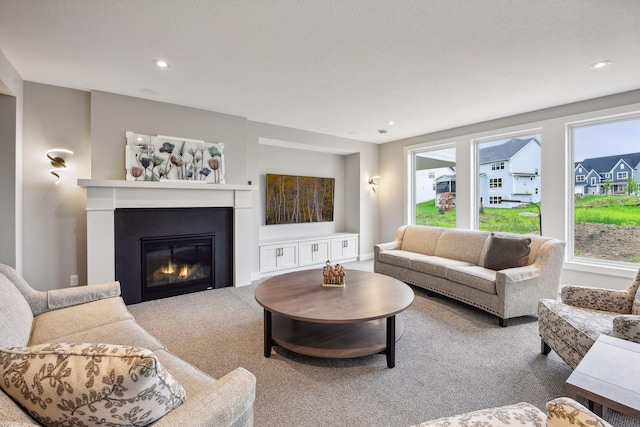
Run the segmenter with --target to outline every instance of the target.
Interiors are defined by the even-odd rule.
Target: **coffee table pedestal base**
[[[287,318],[264,310],[264,321],[265,357],[270,357],[272,346],[277,345],[294,352],[310,356],[325,358],[352,358],[381,353],[386,354],[388,367],[392,369],[395,365],[395,342],[402,336],[404,329],[403,321],[395,316],[384,319],[350,323],[321,323],[301,321]]]

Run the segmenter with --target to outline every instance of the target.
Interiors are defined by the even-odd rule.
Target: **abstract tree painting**
[[[335,178],[326,178],[270,174],[266,174],[266,225],[333,221],[334,209],[334,196]]]

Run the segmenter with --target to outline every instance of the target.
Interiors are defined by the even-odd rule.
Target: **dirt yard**
[[[604,259],[629,262],[640,262],[640,226],[624,227],[614,225],[591,223],[577,223],[575,226],[575,247],[576,255],[592,258]]]

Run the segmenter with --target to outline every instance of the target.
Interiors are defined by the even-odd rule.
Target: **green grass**
[[[594,195],[575,200],[575,222],[611,224],[622,226],[631,226],[640,225],[640,197],[636,196],[626,196],[618,195],[614,196]]]
[[[616,196],[594,195],[575,200],[575,222],[590,222],[628,226],[640,225],[640,196]],[[523,208],[484,208],[484,213],[480,214],[480,229],[490,231],[500,231],[524,234],[528,233],[537,234],[539,230],[539,220],[538,216],[528,217],[519,214],[525,212],[539,213],[535,206],[530,205]],[[440,214],[434,200],[416,204],[416,224],[446,227],[456,227],[455,209]]]

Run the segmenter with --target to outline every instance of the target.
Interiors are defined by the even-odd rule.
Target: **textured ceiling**
[[[640,88],[640,1],[636,0],[241,0],[0,0],[0,48],[25,80],[84,90],[100,90],[242,116],[252,120],[373,142],[385,142],[472,123]],[[588,65],[601,60],[613,61],[610,67],[592,71]],[[170,67],[161,71],[151,62],[159,57],[168,60]]]

